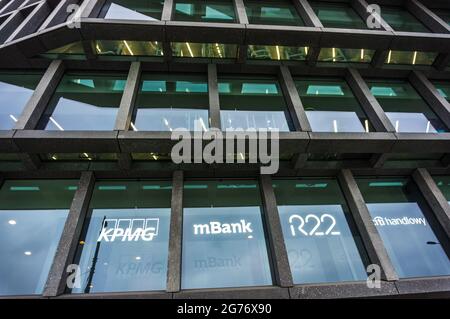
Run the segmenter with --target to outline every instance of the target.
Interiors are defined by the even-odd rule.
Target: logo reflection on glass
[[[159,225],[159,218],[141,218],[137,219],[104,219],[101,232],[96,242],[113,242],[117,241],[126,242],[151,241],[158,235]]]

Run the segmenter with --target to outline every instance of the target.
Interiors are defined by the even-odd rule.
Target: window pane
[[[381,6],[381,15],[384,20],[396,31],[415,32],[430,32],[421,22],[405,9],[399,7]]]
[[[441,96],[445,98],[446,100],[450,102],[450,83],[448,82],[433,81],[433,83]]]
[[[335,28],[346,28],[363,29],[367,29],[367,25],[362,19],[354,10],[349,4],[343,3],[325,3],[314,1],[309,1],[309,3],[318,17],[322,23],[324,27]]]
[[[434,179],[437,185],[449,203],[450,205],[450,177],[448,176],[434,176]]]
[[[104,40],[95,41],[95,46],[96,54],[104,56],[163,56],[162,42],[154,41],[130,41],[125,40],[117,41]]]
[[[6,181],[0,191],[0,295],[23,295],[42,294],[65,223],[77,184],[77,180],[22,180],[20,181]]]
[[[402,178],[376,179],[361,179],[357,181],[374,223],[382,239],[396,271],[401,278],[412,277],[450,275],[450,261],[434,231],[436,231],[436,222],[413,182]]]
[[[205,130],[209,127],[208,104],[209,106],[207,80],[205,76],[165,75],[163,74],[144,74],[142,77],[140,90],[137,97],[135,114],[131,129],[136,131],[140,130],[149,131],[172,131],[178,128],[183,128],[191,131],[198,130]],[[197,120],[198,126],[194,125]]]
[[[219,78],[219,90],[220,100],[222,129],[263,129],[285,131],[293,130],[288,110],[281,90],[277,81],[271,78],[260,79],[254,78],[236,78],[223,76]]]
[[[237,45],[233,44],[206,43],[180,43],[176,42],[171,44],[173,56],[177,57],[188,58],[206,58],[229,59],[233,59],[237,57]]]
[[[261,202],[257,181],[229,181],[187,181],[184,187],[182,277],[182,289],[230,287],[271,285],[272,281],[266,244],[261,215]]]
[[[104,6],[102,10],[101,17],[108,19],[140,20],[153,21],[157,21],[161,19],[162,12],[163,8],[164,0],[108,0]]]
[[[276,60],[288,60],[305,61],[308,53],[308,47],[295,47],[281,46],[253,45],[249,45],[247,55],[248,59]]]
[[[283,232],[288,253],[289,261],[295,284],[366,280],[367,276],[362,258],[359,251],[362,250],[366,263],[367,258],[363,249],[361,239],[355,232],[353,222],[348,218],[349,212],[337,181],[333,180],[274,180],[274,188]]]
[[[304,26],[304,22],[298,14],[294,6],[291,1],[284,0],[272,1],[264,1],[246,0],[244,2],[246,7],[246,11],[250,24],[283,25]]]
[[[122,95],[126,81],[126,75],[120,75],[114,74],[106,75],[83,74],[66,74],[61,81],[40,123],[40,128],[47,130],[90,130],[101,131],[114,129],[115,122]]]
[[[85,60],[85,54],[83,45],[81,41],[80,42],[76,42],[68,44],[58,48],[48,51],[44,54],[42,54],[42,56],[47,58],[54,59],[64,59],[81,60]]]
[[[0,130],[9,130],[14,128],[24,108],[31,97],[42,75],[37,73],[0,73]]]
[[[233,0],[210,0],[206,1],[198,0],[176,0],[175,3],[174,16],[174,20],[183,21],[213,22],[227,22],[232,23],[236,21]]]
[[[373,94],[377,99],[388,117],[395,128],[397,132],[422,133],[428,133],[445,132],[448,130],[437,116],[430,108],[422,98],[408,82],[402,81],[369,80],[368,84]]]
[[[372,131],[371,125],[347,83],[343,80],[337,79],[318,78],[304,79],[296,78],[295,83],[313,131],[318,132],[367,132]]]
[[[352,49],[330,48],[321,48],[318,59],[319,62],[330,62],[337,63],[335,62],[348,63],[370,63],[376,50],[362,49]]]
[[[412,65],[432,65],[436,58],[438,54],[437,53],[429,52],[407,51],[390,51],[386,59],[386,63],[389,64]]]
[[[81,280],[81,287],[72,289],[72,293],[84,293],[134,291],[165,290],[167,278],[168,249],[171,202],[171,183],[162,181],[110,181],[97,183],[91,199],[89,216],[86,220],[79,244],[75,263],[80,266]]]

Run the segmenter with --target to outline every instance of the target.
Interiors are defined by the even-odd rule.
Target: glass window
[[[428,65],[426,66],[432,65],[436,58],[438,54],[437,53],[429,52],[407,51],[390,51],[386,59],[386,63],[389,64],[413,65]]]
[[[433,13],[434,11],[442,20],[450,25],[450,10],[448,9],[433,9]]]
[[[446,199],[449,203],[450,205],[450,177],[448,176],[434,176],[434,180]]]
[[[304,79],[296,78],[295,83],[312,129],[315,132],[368,132],[373,131],[372,127],[366,115],[363,111],[348,85],[344,80],[338,79],[318,78]]]
[[[7,180],[3,185],[0,192],[0,295],[23,295],[42,294],[65,223],[77,184],[77,180]]]
[[[95,48],[96,54],[103,56],[163,56],[162,43],[157,41],[135,41],[123,40],[119,41],[111,40],[99,40],[95,42]]]
[[[78,74],[70,73],[65,75],[61,81],[42,118],[39,128],[47,130],[93,130],[98,131],[113,130],[122,95],[126,81],[126,75],[110,74],[98,74],[80,73]]]
[[[365,264],[369,263],[360,237],[356,232],[354,222],[349,218],[350,214],[344,197],[336,180],[306,180],[302,179],[294,180],[276,180],[273,184],[289,261],[295,284],[332,282],[366,280],[367,276]]]
[[[174,16],[174,20],[179,21],[215,22],[225,22],[232,23],[236,21],[234,5],[232,0],[176,0],[175,3]]]
[[[172,131],[178,128],[182,128],[193,131],[207,130],[209,126],[209,103],[207,78],[203,76],[167,75],[161,74],[143,74],[141,81],[140,91],[137,96],[134,119],[132,120],[131,129],[137,131],[141,130],[148,131]]]
[[[45,57],[52,59],[64,59],[83,60],[85,59],[85,55],[84,48],[82,42],[74,42],[52,50],[48,51],[44,54],[41,55]]]
[[[441,236],[437,237],[436,222],[413,182],[404,178],[388,178],[378,179],[362,178],[357,181],[374,223],[383,241],[392,262],[400,278],[450,275],[450,261],[443,248],[446,239],[440,240]]]
[[[330,62],[337,63],[335,62],[348,63],[370,63],[376,50],[364,49],[353,49],[331,48],[322,48],[319,53],[318,62]]]
[[[293,129],[289,113],[282,93],[277,81],[272,78],[256,78],[254,77],[242,78],[223,76],[219,78],[219,90],[221,114],[221,120],[222,130],[231,129],[276,129],[280,131],[289,131]]]
[[[433,82],[433,83],[441,96],[445,98],[446,100],[450,102],[450,82],[434,81]]]
[[[88,153],[62,153],[40,154],[41,161],[47,161],[45,162],[52,161],[106,161],[117,161],[117,154],[113,153]]]
[[[168,248],[171,205],[171,183],[162,181],[107,181],[96,183],[90,205],[89,215],[85,222],[74,263],[80,266],[80,287],[72,288],[72,293],[118,292],[135,291],[165,290],[167,278]]]
[[[162,12],[163,8],[164,0],[108,0],[103,7],[100,16],[106,19],[140,20],[153,21],[157,21],[161,19]]]
[[[315,1],[309,1],[309,3],[318,17],[322,23],[324,27],[335,28],[365,29],[368,29],[367,25],[349,4],[345,3],[327,3]]]
[[[262,210],[259,189],[256,181],[228,181],[186,181],[184,187],[182,274],[182,289],[233,287],[272,285],[272,280],[261,214]]]
[[[275,25],[284,25],[303,26],[305,25],[302,19],[299,15],[291,1],[285,0],[270,1],[264,0],[246,0],[244,2],[246,7],[246,11],[250,24]]]
[[[248,59],[263,60],[288,60],[305,61],[308,54],[308,47],[297,47],[283,46],[253,45],[249,45],[248,48],[247,55]]]
[[[372,92],[382,107],[397,132],[418,133],[429,133],[446,132],[447,129],[442,122],[410,84],[406,81],[384,80],[367,80],[368,84]]]
[[[430,30],[421,23],[418,19],[405,9],[399,7],[385,6],[381,6],[381,15],[384,20],[396,31],[415,32],[430,32]]]
[[[206,43],[191,43],[187,42],[181,43],[175,42],[171,43],[172,53],[174,57],[191,58],[205,58],[228,59],[233,59],[237,57],[237,45],[233,44]]]
[[[28,101],[31,97],[43,74],[19,72],[15,73],[2,73],[0,75],[0,130],[9,130],[14,128]]]

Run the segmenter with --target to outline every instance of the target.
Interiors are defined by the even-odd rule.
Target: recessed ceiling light
[[[27,256],[31,256],[32,254],[32,252],[30,251],[26,251],[23,253]]]
[[[16,225],[18,223],[14,220],[10,220],[9,219],[8,224],[12,225]]]
[[[141,258],[142,257],[138,256],[134,258],[137,260],[141,260]]]

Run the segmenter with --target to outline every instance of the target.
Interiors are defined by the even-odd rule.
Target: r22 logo
[[[291,233],[294,237],[301,234],[305,236],[337,236],[341,235],[340,231],[335,231],[336,219],[332,215],[328,214],[323,214],[319,216],[313,214],[309,214],[304,218],[298,214],[294,214],[289,217],[289,221]]]

